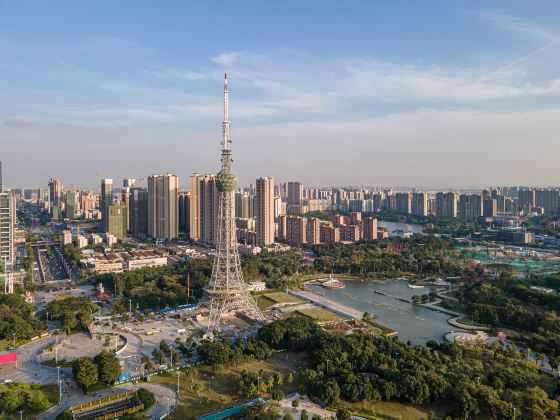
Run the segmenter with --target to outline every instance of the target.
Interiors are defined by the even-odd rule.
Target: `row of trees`
[[[520,363],[518,352],[507,352],[500,348],[474,347],[467,349],[452,343],[439,344],[435,339],[429,343],[429,347],[407,345],[398,341],[362,333],[353,334],[349,336],[337,336],[318,328],[316,324],[306,318],[294,316],[265,326],[258,332],[258,338],[273,348],[308,352],[310,360],[310,368],[304,372],[306,391],[311,397],[320,399],[328,406],[335,406],[339,399],[350,401],[400,400],[416,405],[432,403],[451,408],[448,414],[454,418],[468,419],[479,415],[500,419],[511,419],[517,412],[518,418],[549,419],[558,418],[558,402],[554,393],[549,394],[539,385],[550,382],[531,364]]]
[[[335,243],[331,244],[322,244],[315,247],[315,251],[318,257],[315,263],[317,270],[321,272],[349,273],[355,275],[364,276],[379,274],[412,272],[420,274],[439,274],[453,276],[459,275],[462,271],[462,266],[454,258],[456,254],[454,240],[429,236],[415,236],[403,242],[400,238],[392,238],[380,241],[361,242],[354,244]],[[407,245],[399,252],[395,252],[396,245]]]
[[[234,343],[221,341],[205,342],[198,347],[198,353],[202,356],[205,363],[215,366],[218,365],[232,365],[236,366],[245,361],[252,359],[264,360],[272,356],[273,352],[266,343],[261,340],[256,340],[255,337],[251,337],[246,340],[238,340]]]
[[[131,299],[142,309],[160,309],[184,304],[188,302],[193,303],[202,296],[203,288],[208,284],[212,271],[212,259],[197,259],[183,262],[171,267],[160,267],[146,268],[117,273],[98,274],[91,279],[93,283],[103,283],[107,291],[116,291],[117,296],[122,294],[126,298]],[[270,253],[264,252],[260,255],[247,257],[242,259],[242,267],[246,280],[263,279],[272,287],[283,287],[285,279],[289,278],[298,272],[301,268],[301,259],[298,250],[285,253]],[[190,292],[187,291],[188,277],[190,278]]]
[[[110,384],[114,383],[122,373],[119,361],[115,355],[109,351],[103,351],[94,358],[88,357],[81,357],[75,360],[73,367],[74,380],[86,390],[99,382]]]
[[[63,254],[74,267],[78,267],[79,263],[82,258],[82,253],[80,248],[71,244],[68,244],[64,246],[63,250]]]

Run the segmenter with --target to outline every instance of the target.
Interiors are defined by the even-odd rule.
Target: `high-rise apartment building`
[[[78,202],[77,197],[77,192],[73,191],[68,191],[66,194],[66,201],[65,210],[66,218],[70,219],[74,219],[76,215],[77,211],[77,206]]]
[[[440,217],[453,218],[457,217],[458,209],[458,193],[454,192],[438,192],[436,195],[436,215]]]
[[[312,217],[313,218],[308,218],[307,222],[306,231],[306,242],[309,244],[315,245],[320,243],[320,227],[321,223],[320,219]]]
[[[296,181],[289,181],[288,186],[287,201],[289,206],[292,205],[303,205],[303,183]]]
[[[15,198],[11,192],[0,192],[0,263],[3,267],[5,272],[12,270],[15,262],[15,255],[14,234],[16,218],[16,202]]]
[[[558,189],[538,189],[535,193],[535,202],[536,206],[544,208],[544,215],[555,215],[558,213],[559,191]]]
[[[412,211],[412,194],[409,192],[400,192],[396,194],[396,212],[404,214],[410,214]]]
[[[296,246],[300,246],[306,243],[307,227],[307,218],[298,216],[286,215],[279,216],[279,239],[286,242],[291,245]]]
[[[156,174],[148,176],[148,235],[154,238],[161,239],[172,239],[178,237],[178,176],[167,173],[165,174]]]
[[[4,192],[3,191],[3,185],[2,168],[2,163],[0,160],[0,193]]]
[[[497,200],[492,198],[488,198],[484,200],[483,201],[483,216],[486,217],[493,217],[497,215]]]
[[[411,209],[412,213],[418,215],[427,216],[428,212],[428,194],[424,192],[416,192],[412,194],[411,205]]]
[[[178,203],[179,209],[179,232],[184,234],[189,235],[190,221],[190,192],[183,191],[179,193],[179,205]]]
[[[255,199],[256,203],[255,207],[256,219],[256,234],[257,246],[263,247],[274,243],[275,224],[274,223],[274,182],[273,177],[262,177],[256,180],[256,192]]]
[[[320,225],[320,243],[334,243],[340,241],[340,228],[334,226],[332,222],[322,222]]]
[[[131,235],[136,237],[141,236],[148,236],[148,192],[147,188],[134,187],[130,189],[129,206],[129,231]]]
[[[106,232],[108,228],[108,206],[113,203],[113,179],[102,179],[101,184],[100,208],[102,216],[102,223],[104,228]]]
[[[190,201],[189,224],[189,237],[191,240],[198,241],[200,238],[200,184],[201,174],[195,173],[190,176]]]
[[[217,239],[218,228],[219,192],[216,186],[215,175],[211,174],[206,174],[200,178],[199,182],[200,206],[199,220],[200,226],[200,241],[210,245],[214,245]],[[233,214],[232,221],[234,223],[235,216]],[[231,211],[235,211],[234,205]]]
[[[378,227],[377,219],[372,217],[367,217],[369,218],[364,218],[362,221],[362,238],[366,240],[375,240],[377,239],[377,235]]]
[[[250,218],[254,217],[254,204],[253,206],[254,199],[252,195],[245,191],[236,191],[235,194],[235,217],[242,218]]]
[[[128,207],[123,204],[110,204],[107,209],[107,232],[113,235],[118,239],[125,239],[127,230],[128,211]]]
[[[53,206],[59,206],[59,210],[61,205],[62,199],[62,190],[63,186],[62,186],[61,182],[54,177],[51,177],[48,185],[49,197],[49,208],[52,211]]]
[[[464,220],[469,221],[475,220],[483,215],[483,202],[482,195],[478,194],[461,194],[459,200],[459,214],[460,218]]]
[[[526,188],[520,188],[518,191],[518,206],[525,210],[530,210],[530,208],[535,207],[536,203],[536,194],[534,189]]]

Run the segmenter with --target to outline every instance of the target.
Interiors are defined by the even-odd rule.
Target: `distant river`
[[[391,222],[380,220],[378,220],[378,227],[384,228],[389,232],[389,236],[393,236],[392,233],[395,230],[400,230],[404,232],[410,231],[416,234],[423,232],[423,226],[415,224],[410,224],[395,222]]]
[[[419,306],[396,300],[373,292],[377,290],[393,296],[409,299],[414,295],[426,294],[437,289],[430,287],[426,287],[418,289],[409,288],[407,280],[392,280],[385,282],[373,282],[345,281],[346,288],[340,289],[326,289],[321,286],[308,286],[309,290],[345,305],[363,311],[372,312],[377,317],[376,322],[391,329],[398,331],[400,339],[405,342],[410,340],[413,345],[424,344],[430,339],[435,338],[442,342],[445,333],[450,331],[454,328],[446,322],[451,316]]]

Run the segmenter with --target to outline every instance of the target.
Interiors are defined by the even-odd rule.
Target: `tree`
[[[284,398],[284,393],[280,390],[274,390],[271,395],[273,400],[280,401]]]
[[[337,410],[336,419],[339,420],[352,420],[352,416],[349,410],[341,408]]]
[[[294,416],[290,413],[286,413],[283,417],[283,420],[294,420]]]
[[[73,365],[73,371],[76,382],[80,385],[86,390],[91,386],[98,382],[98,370],[92,358],[88,357],[81,357],[76,359]]]
[[[22,394],[18,390],[10,389],[4,393],[0,397],[0,407],[10,413],[15,412],[24,402]]]
[[[109,351],[104,351],[95,357],[95,361],[97,365],[99,372],[99,379],[103,382],[109,384],[113,383],[118,379],[122,372],[121,366],[119,361],[115,355]]]
[[[298,399],[294,399],[293,401],[292,399],[292,407],[296,408],[299,407],[300,403],[299,405],[299,401]]]
[[[302,409],[301,413],[300,414],[300,420],[308,420],[308,413],[306,409]]]
[[[325,405],[330,406],[334,405],[338,401],[340,394],[340,389],[338,383],[334,380],[328,380],[324,385],[322,394],[322,398]]]
[[[148,409],[155,404],[156,400],[155,395],[150,391],[144,388],[140,388],[137,393],[138,398],[140,401],[144,406],[144,410]]]
[[[31,393],[27,401],[27,406],[31,411],[41,412],[45,410],[49,407],[50,403],[44,393],[40,390],[36,390]]]

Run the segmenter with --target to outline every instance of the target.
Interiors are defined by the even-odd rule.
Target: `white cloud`
[[[204,80],[208,79],[208,75],[204,73],[198,72],[193,71],[188,69],[168,69],[164,70],[146,71],[146,73],[157,77],[164,78],[174,78],[187,80],[192,81],[197,81]]]
[[[531,21],[521,19],[511,15],[483,12],[478,15],[483,19],[489,21],[501,28],[514,32],[531,35],[531,36],[545,40],[550,41],[560,38],[560,34],[538,23]]]
[[[217,56],[211,57],[211,61],[223,65],[231,65],[238,61],[239,55],[241,55],[237,52],[230,52],[228,53],[224,53]]]

